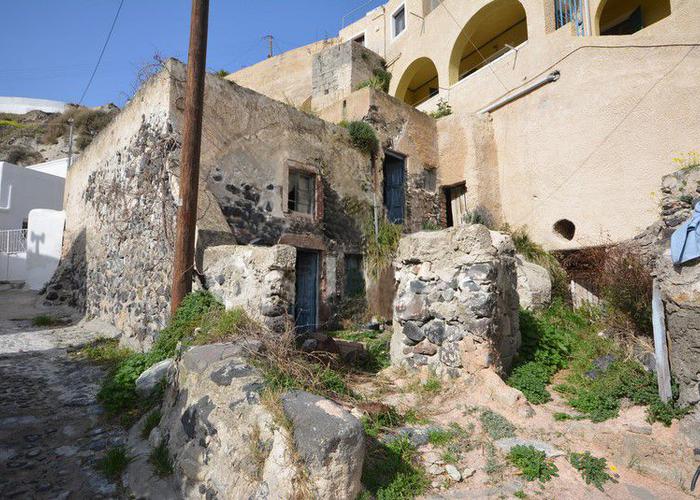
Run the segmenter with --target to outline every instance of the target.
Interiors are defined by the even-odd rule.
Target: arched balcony
[[[432,60],[426,57],[421,57],[410,64],[404,72],[400,79],[395,93],[395,97],[411,105],[416,106],[438,94],[439,90],[438,77],[437,69]]]
[[[611,35],[629,35],[657,22],[671,14],[670,0],[604,0],[600,6],[596,17],[599,34],[604,36]]]
[[[519,0],[495,0],[482,8],[468,21],[455,42],[450,58],[449,83],[453,84],[477,71],[510,50],[527,41],[528,37],[527,19],[525,10]]]

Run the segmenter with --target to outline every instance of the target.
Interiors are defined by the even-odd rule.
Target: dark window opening
[[[393,16],[394,36],[398,36],[402,32],[405,30],[406,24],[405,11],[405,7],[402,6]]]
[[[386,208],[389,222],[396,224],[403,224],[404,220],[405,204],[405,189],[404,185],[405,173],[405,158],[386,151],[384,162],[384,204]]]
[[[352,297],[364,295],[365,291],[365,283],[362,268],[362,255],[346,254],[345,257],[345,296]]]
[[[315,175],[297,171],[290,171],[289,176],[288,210],[296,212],[313,215],[315,211]]]
[[[22,228],[23,230],[27,230],[28,228],[28,220],[26,219],[24,219],[22,223]]]
[[[354,38],[352,41],[359,44],[363,46],[365,46],[365,35],[363,34]]]
[[[612,26],[605,28],[600,34],[604,36],[617,35],[627,35],[635,33],[644,27],[643,22],[642,10],[640,5],[627,18]]]
[[[564,238],[568,240],[573,240],[575,234],[576,228],[573,222],[567,219],[561,219],[554,224],[553,228],[555,232]]]
[[[444,188],[444,192],[446,205],[446,221],[447,227],[462,224],[467,213],[466,200],[466,184],[462,184]]]

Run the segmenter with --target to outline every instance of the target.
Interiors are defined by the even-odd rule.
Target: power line
[[[87,84],[79,100],[78,104],[81,105],[85,96],[91,85],[101,62],[115,27],[118,18],[121,10],[125,0],[121,0],[118,8],[116,12],[109,31],[100,53],[97,61]]]

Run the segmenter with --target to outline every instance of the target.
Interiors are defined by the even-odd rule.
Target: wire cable
[[[91,85],[102,60],[104,54],[108,45],[114,30],[116,23],[125,0],[121,0],[118,8],[116,12],[109,31],[98,58],[88,82],[78,102],[78,105],[81,105]]]

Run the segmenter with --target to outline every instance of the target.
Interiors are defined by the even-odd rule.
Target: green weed
[[[398,413],[395,408],[387,405],[382,405],[379,411],[370,412],[361,419],[365,432],[368,436],[376,438],[380,433],[389,429],[402,425],[405,421],[405,417]]]
[[[119,346],[119,341],[115,339],[97,339],[88,345],[80,349],[74,353],[74,357],[110,368],[113,368],[133,354],[133,351]]]
[[[141,434],[141,436],[144,440],[148,439],[153,429],[158,426],[161,420],[162,415],[160,410],[155,410],[147,415]]]
[[[128,453],[124,446],[118,446],[108,450],[106,454],[97,464],[97,468],[109,479],[114,480],[120,478],[122,474],[133,459]]]
[[[373,127],[365,121],[359,120],[360,121],[342,122],[339,124],[346,128],[350,135],[351,141],[354,147],[367,154],[372,154],[377,152],[379,148],[379,141]]]
[[[403,437],[385,445],[376,441],[370,442],[368,453],[364,465],[362,477],[362,482],[368,492],[378,500],[400,500],[413,498],[425,492],[429,483],[425,473],[420,466],[414,463],[416,450],[407,437]]]
[[[607,473],[607,462],[605,458],[598,458],[591,455],[587,450],[585,453],[571,453],[569,456],[569,461],[574,468],[580,472],[587,484],[592,484],[601,491],[604,491],[603,484],[608,481],[617,482],[614,478]]]
[[[545,453],[531,446],[516,445],[511,449],[506,458],[521,471],[523,476],[529,481],[539,480],[541,482],[546,482],[558,476],[558,468],[551,460],[547,459]]]
[[[41,314],[33,318],[32,321],[33,326],[43,327],[46,326],[55,326],[64,324],[65,322],[51,315],[45,314]]]
[[[165,477],[171,475],[174,470],[172,457],[171,457],[165,440],[162,440],[160,444],[153,449],[149,457],[149,461],[153,467],[155,473],[160,477]]]
[[[358,90],[367,87],[387,93],[389,90],[392,74],[384,69],[375,69],[373,73],[373,77],[366,80],[357,85],[356,89]]]
[[[433,118],[438,119],[442,117],[447,116],[452,114],[452,108],[449,102],[445,99],[441,98],[438,101],[436,110],[428,114]]]
[[[481,411],[480,417],[480,421],[483,429],[489,436],[493,440],[498,440],[504,438],[515,437],[515,428],[506,418],[499,414],[488,409]]]

